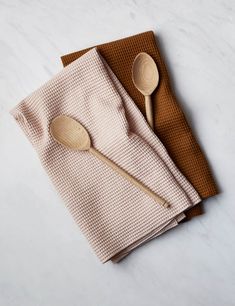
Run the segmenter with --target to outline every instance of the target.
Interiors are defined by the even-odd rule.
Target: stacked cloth
[[[195,189],[177,168],[160,140],[149,127],[144,117],[97,49],[93,48],[65,68],[48,82],[25,99],[11,111],[12,114],[27,136],[36,150],[44,167],[77,223],[96,254],[103,263],[109,260],[118,261],[139,245],[155,237],[165,231],[177,225],[184,217],[184,212],[201,201],[200,197]],[[171,207],[165,208],[157,204],[154,200],[87,151],[75,151],[66,148],[55,142],[50,133],[50,122],[59,115],[67,115],[79,121],[87,130],[91,138],[92,145],[103,154],[169,203]]]
[[[132,81],[131,72],[134,59],[141,52],[146,52],[153,58],[157,65],[160,77],[160,84],[152,95],[152,100],[154,111],[154,115],[155,131],[179,169],[191,183],[197,191],[203,200],[218,193],[217,187],[204,154],[191,130],[182,110],[178,103],[171,87],[169,78],[163,58],[159,48],[159,42],[152,31],[149,31],[129,37],[96,46],[128,93],[144,116],[145,110],[144,97],[135,87]],[[66,66],[87,52],[90,48],[62,56],[63,65]],[[186,218],[189,219],[195,216],[203,213],[203,206],[200,204],[193,207],[186,212]]]

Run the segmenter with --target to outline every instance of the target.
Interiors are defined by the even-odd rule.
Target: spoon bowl
[[[85,128],[77,121],[67,116],[62,115],[53,119],[50,125],[50,132],[53,138],[59,143],[68,148],[76,150],[89,150],[91,146],[90,136],[89,135]]]
[[[156,88],[157,88],[159,81],[159,75],[158,70],[156,64],[151,56],[146,53],[142,52],[136,56],[136,57],[133,63],[132,76],[133,82],[137,89],[145,96],[151,95]]]

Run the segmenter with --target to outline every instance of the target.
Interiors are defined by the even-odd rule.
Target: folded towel
[[[17,106],[11,112],[37,151],[43,165],[93,249],[101,261],[105,262],[110,259],[118,260],[124,256],[131,250],[143,242],[152,238],[168,227],[175,226],[175,222],[182,217],[182,212],[200,202],[200,197],[193,187],[175,166],[161,142],[149,127],[144,118],[121,84],[96,49],[92,49],[79,59],[75,61],[24,100]],[[91,138],[93,146],[103,154],[171,204],[171,208],[165,208],[159,205],[151,198],[87,151],[74,151],[66,148],[54,141],[49,132],[50,122],[59,115],[67,115],[79,121],[87,130]]]
[[[156,92],[152,96],[154,111],[155,131],[163,143],[171,157],[179,169],[187,178],[198,192],[200,196],[204,199],[217,194],[218,191],[204,154],[201,150],[188,124],[181,108],[178,104],[170,86],[169,78],[166,69],[163,58],[159,50],[159,43],[155,41],[154,33],[150,31],[116,41],[99,45],[97,48],[119,80],[132,98],[142,113],[145,115],[144,96],[134,87],[131,76],[131,70],[134,59],[139,52],[145,52],[151,55],[157,64],[160,75],[160,82]],[[64,67],[87,52],[89,49],[76,52],[61,57]],[[198,205],[186,212],[188,218],[202,213],[202,205]]]

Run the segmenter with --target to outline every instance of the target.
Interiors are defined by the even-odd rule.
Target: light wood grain
[[[85,128],[77,121],[67,116],[61,115],[53,119],[50,125],[50,132],[53,138],[59,143],[70,149],[83,150],[87,150],[91,147],[91,143],[89,135]]]
[[[151,96],[145,96],[145,103],[146,115],[147,121],[152,129],[154,129],[153,108],[152,102],[151,100]]]
[[[136,56],[136,57],[133,63],[132,72],[132,79],[135,86],[145,97],[145,103],[146,115],[147,121],[152,129],[154,128],[153,112],[151,99],[151,95],[156,88],[157,88],[159,81],[159,75],[156,63],[154,61],[151,56],[146,53],[142,52]]]
[[[92,148],[90,137],[86,129],[77,121],[67,116],[62,115],[57,117],[53,119],[50,125],[50,132],[55,141],[64,146],[70,149],[77,150],[87,150],[92,154],[105,163],[122,176],[142,191],[149,195],[151,197],[159,204],[166,208],[170,205],[163,199],[149,189],[116,164],[101,153],[93,147]]]
[[[168,203],[145,186],[137,180],[124,170],[117,165],[102,154],[98,151],[92,147],[89,150],[89,152],[96,156],[98,158],[109,166],[118,173],[129,181],[138,188],[147,194],[155,200],[156,202],[165,207],[169,207]]]

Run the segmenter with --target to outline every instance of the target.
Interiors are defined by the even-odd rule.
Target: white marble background
[[[235,5],[234,0],[184,0],[180,1],[164,0],[143,1],[39,0],[0,0],[0,306],[140,306],[144,305],[151,306],[231,306],[235,305],[235,162]],[[62,68],[59,57],[63,54],[96,44],[120,38],[151,29],[157,30],[176,91],[209,159],[222,191],[221,195],[206,201],[205,206],[206,214],[180,226],[136,251],[120,264],[101,264],[92,253],[86,241],[73,221],[43,170],[33,149],[17,125],[8,113],[11,108]]]

